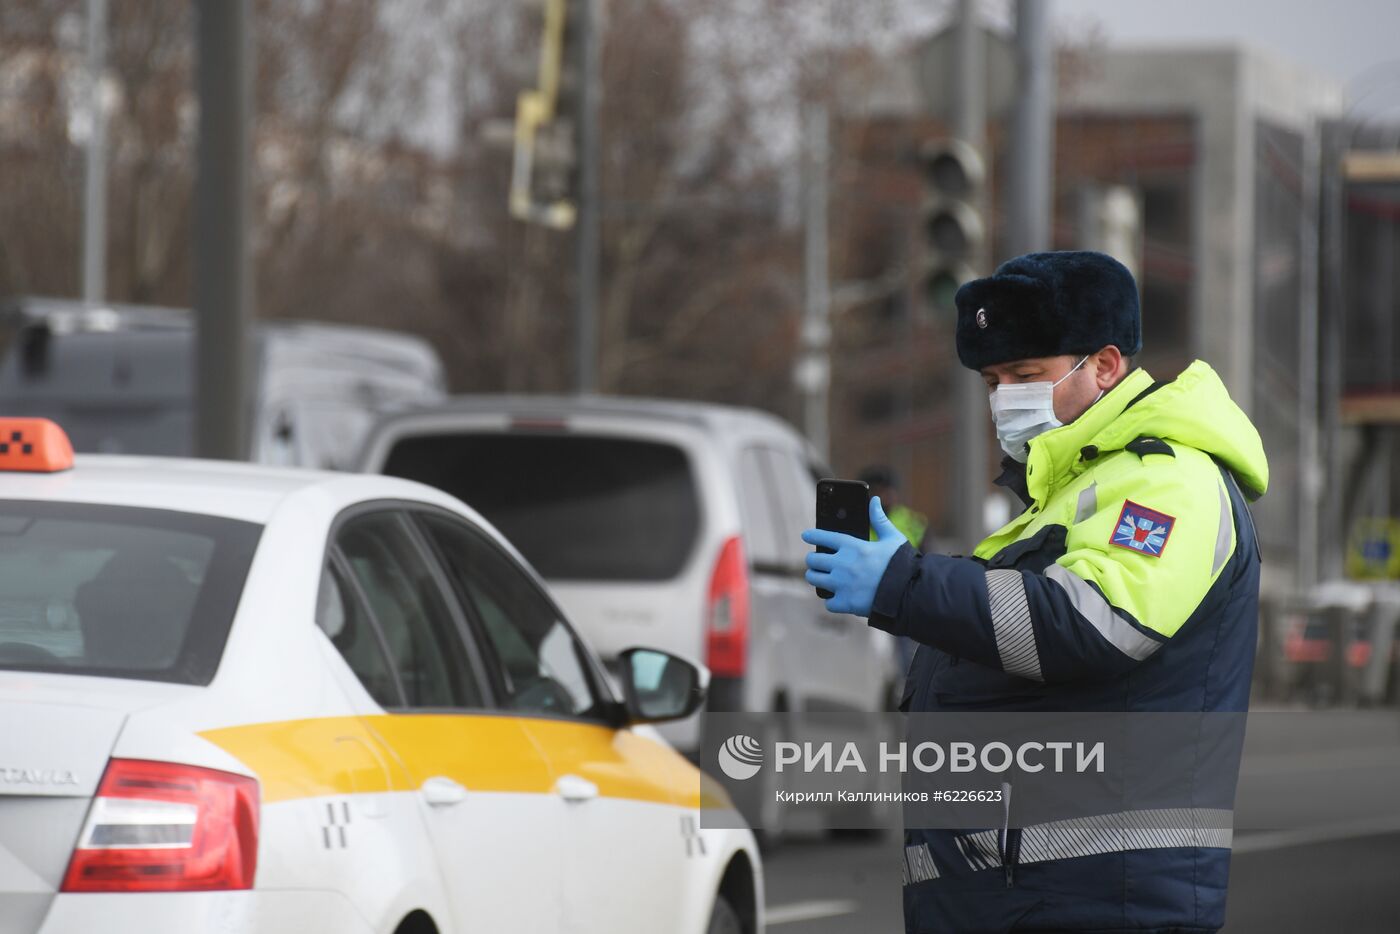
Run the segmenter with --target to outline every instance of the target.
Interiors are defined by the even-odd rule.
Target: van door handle
[[[555,786],[556,790],[564,800],[571,802],[583,802],[598,797],[598,786],[594,783],[577,775],[567,774],[559,777]]]
[[[421,787],[421,791],[427,804],[434,807],[441,807],[455,805],[465,800],[468,794],[467,789],[455,780],[444,776],[434,776],[425,780]]]

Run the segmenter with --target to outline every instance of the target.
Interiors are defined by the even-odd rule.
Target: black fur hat
[[[992,276],[967,282],[957,292],[956,347],[961,364],[971,369],[1028,358],[1088,354],[1114,344],[1128,357],[1141,351],[1141,319],[1137,286],[1127,267],[1104,253],[1088,251],[1027,253],[1004,262]]]

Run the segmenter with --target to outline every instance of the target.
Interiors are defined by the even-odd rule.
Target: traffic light
[[[925,260],[922,265],[920,289],[925,307],[934,317],[955,315],[954,296],[960,285],[976,276],[976,268],[985,239],[986,229],[979,207],[985,182],[985,164],[975,148],[961,140],[947,139],[924,145],[919,154],[926,190],[920,218]]]
[[[578,13],[582,0],[544,0],[542,12],[540,54],[537,87],[522,91],[518,97],[514,131],[514,154],[509,203],[512,215],[519,219],[559,229],[572,227],[576,216],[574,184],[577,164],[576,115],[579,62]]]

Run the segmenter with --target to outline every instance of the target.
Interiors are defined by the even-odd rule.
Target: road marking
[[[1234,855],[1262,852],[1292,847],[1305,846],[1396,833],[1400,833],[1400,815],[1391,815],[1387,817],[1320,825],[1292,830],[1258,832],[1245,834],[1235,833],[1232,849]]]
[[[808,921],[855,913],[859,907],[857,902],[846,900],[813,900],[772,907],[765,912],[765,919],[767,926],[771,926]]]

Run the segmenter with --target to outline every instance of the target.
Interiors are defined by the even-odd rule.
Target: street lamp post
[[[956,442],[955,448],[955,501],[956,535],[960,546],[970,549],[982,538],[987,481],[987,416],[985,388],[977,374],[954,367]],[[985,150],[985,44],[977,13],[977,0],[957,0],[954,48],[951,64],[953,77],[952,129],[954,137],[980,153]],[[984,241],[969,261],[975,273],[985,275],[987,248]],[[982,203],[973,206],[979,215],[986,218],[984,194],[978,192]]]
[[[197,7],[198,89],[200,105],[195,221],[196,411],[196,453],[203,458],[242,459],[247,455],[247,415],[249,355],[248,333],[253,301],[253,270],[249,252],[253,46],[251,30],[252,0],[199,0]]]

